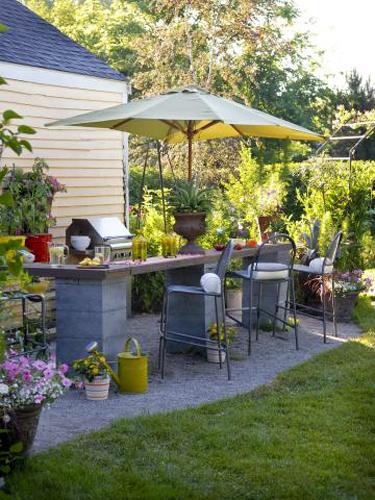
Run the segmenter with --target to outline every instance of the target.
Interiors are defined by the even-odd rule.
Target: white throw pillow
[[[323,257],[319,257],[312,260],[309,264],[309,268],[310,268],[312,273],[322,273],[322,271],[324,259]],[[333,270],[333,266],[331,262],[327,259],[325,267],[325,272],[330,274]]]
[[[211,294],[220,294],[221,292],[221,282],[220,278],[217,274],[213,273],[205,273],[201,278],[200,283],[205,292]]]

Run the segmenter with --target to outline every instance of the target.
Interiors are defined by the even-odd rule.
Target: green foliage
[[[235,210],[237,218],[243,225],[249,229],[250,237],[254,238],[258,237],[257,217],[263,215],[276,215],[281,208],[285,199],[286,193],[286,184],[283,178],[283,165],[276,169],[274,165],[262,165],[256,159],[252,157],[250,150],[242,149],[241,162],[235,170],[230,175],[228,181],[225,185],[225,196],[228,202]]]
[[[320,252],[323,256],[333,235],[339,230],[343,230],[343,241],[339,265],[345,271],[372,265],[375,232],[373,228],[373,217],[372,208],[374,193],[375,171],[375,162],[369,161],[354,161],[351,173],[347,162],[329,162],[320,164],[298,166],[298,175],[303,184],[296,192],[298,211],[302,208],[302,214],[298,219],[292,209],[284,215],[284,221],[289,232],[298,241],[303,241],[303,234],[309,231],[310,226],[313,221],[320,221],[320,231],[318,243]],[[296,165],[287,165],[292,172],[296,172]]]
[[[211,189],[207,188],[199,188],[196,184],[188,182],[182,182],[180,181],[174,190],[172,197],[172,203],[175,212],[179,213],[182,212],[209,212],[212,205],[212,200]]]
[[[0,233],[9,235],[26,234],[34,234],[45,233],[54,222],[50,215],[50,207],[48,201],[54,196],[54,191],[50,181],[51,177],[47,176],[48,166],[44,160],[37,158],[34,163],[31,171],[25,172],[23,169],[14,167],[8,174],[4,182],[4,186],[8,194],[13,200],[11,206],[4,207],[0,209]]]
[[[162,201],[160,189],[150,189],[145,186],[143,196],[143,203],[140,215],[134,209],[131,215],[131,232],[135,232],[139,231],[139,224],[143,235],[147,240],[148,256],[161,255],[161,239],[164,234],[164,224],[162,212]],[[132,307],[135,312],[152,312],[160,310],[163,293],[163,285],[164,281],[162,273],[150,273],[133,277],[132,286]],[[167,225],[170,229],[173,225],[173,219],[170,205],[166,202]],[[166,188],[165,192],[167,201],[171,191]]]

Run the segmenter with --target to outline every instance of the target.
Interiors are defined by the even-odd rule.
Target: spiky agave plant
[[[212,190],[206,188],[202,189],[193,183],[183,182],[175,187],[172,197],[172,204],[176,213],[186,212],[184,213],[195,212],[209,212],[212,206]]]

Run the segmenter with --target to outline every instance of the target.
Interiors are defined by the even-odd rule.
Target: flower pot
[[[220,361],[219,352],[217,348],[215,349],[208,347],[207,348],[207,361],[213,363],[220,363]],[[224,349],[222,347],[221,357],[221,361],[224,362],[226,358],[226,353]]]
[[[52,241],[52,234],[46,233],[48,234],[28,235],[26,238],[26,246],[35,256],[35,262],[40,262],[49,263],[49,250],[48,243]]]
[[[174,231],[185,238],[189,242],[179,249],[179,254],[204,254],[205,252],[202,248],[195,243],[197,237],[205,233],[205,224],[206,212],[198,212],[194,213],[174,213],[175,219]]]
[[[270,224],[274,221],[275,217],[276,216],[270,215],[267,216],[259,216],[257,217],[258,225],[261,237],[262,237],[268,234],[267,233],[269,229]],[[262,240],[263,242],[263,237]]]
[[[34,404],[13,410],[9,412],[11,419],[9,423],[9,427],[13,442],[21,442],[23,446],[22,455],[28,455],[34,441],[43,404]]]
[[[355,292],[343,297],[335,297],[335,302],[336,318],[337,322],[344,322],[346,323],[351,321],[352,319],[354,307],[356,303],[358,298],[359,292]],[[332,312],[331,301],[326,308],[331,314]]]
[[[226,292],[226,303],[227,309],[241,309],[242,307],[242,290],[239,288],[234,288],[232,289],[227,289]]]
[[[107,400],[109,392],[110,379],[108,375],[104,376],[99,376],[95,377],[92,381],[85,380],[85,386],[86,398],[89,400]]]

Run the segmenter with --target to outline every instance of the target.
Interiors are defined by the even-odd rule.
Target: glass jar
[[[142,234],[138,234],[138,235],[134,237],[132,244],[132,256],[133,260],[146,261],[147,257],[147,240]]]
[[[172,233],[167,233],[169,234],[163,234],[161,238],[161,252],[162,256],[166,258],[169,257],[175,257],[177,254],[178,240],[176,235]]]

